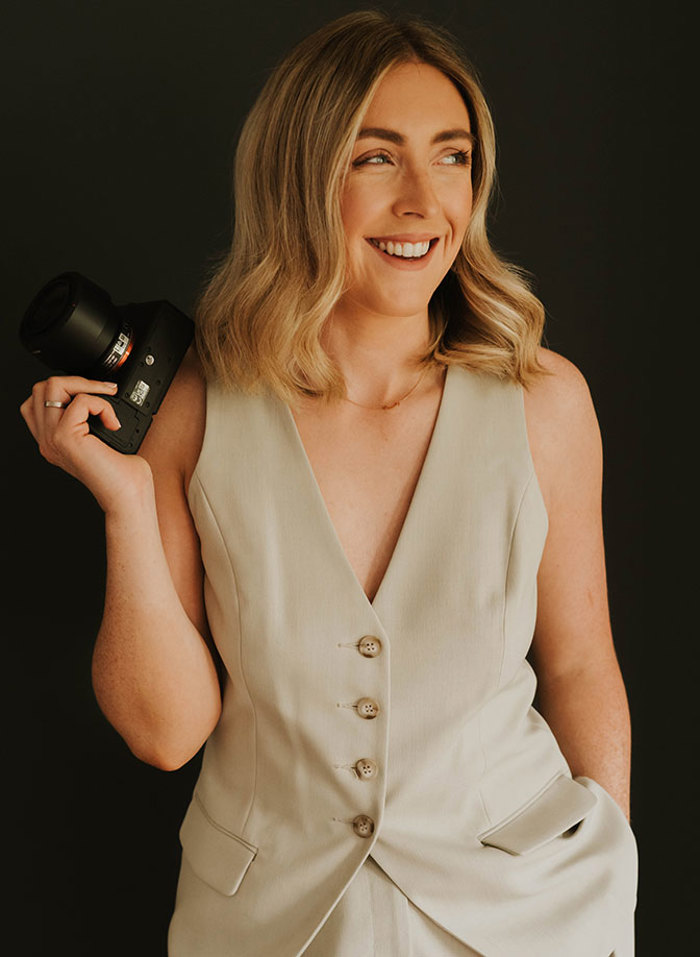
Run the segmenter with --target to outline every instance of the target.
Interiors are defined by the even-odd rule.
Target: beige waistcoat
[[[180,832],[183,856],[169,939],[169,957],[296,957],[303,952],[369,854],[431,919],[487,957],[608,957],[637,902],[637,844],[633,831],[613,797],[589,777],[573,777],[551,729],[532,705],[537,679],[527,659],[536,617],[536,578],[549,523],[528,445],[522,389],[514,384],[451,366],[425,462],[402,531],[375,600],[370,604],[339,542],[288,405],[271,395],[245,396],[208,385],[205,438],[188,496],[203,550],[207,617],[226,671],[222,716],[205,747],[201,772]]]

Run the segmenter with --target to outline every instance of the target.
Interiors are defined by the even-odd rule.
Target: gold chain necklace
[[[346,401],[359,407],[370,410],[388,410],[397,406],[411,395],[417,388],[425,376],[431,364],[426,364],[413,386],[402,396],[398,399],[392,402],[378,406],[370,406],[358,403],[347,396],[343,397]]]

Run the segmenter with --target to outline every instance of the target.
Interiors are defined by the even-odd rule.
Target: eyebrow
[[[357,139],[372,138],[383,139],[399,145],[405,145],[406,139],[402,134],[396,131],[384,128],[374,127],[368,127],[360,130]],[[456,139],[467,139],[474,147],[476,143],[476,136],[468,131],[461,128],[453,128],[435,134],[431,141],[431,145]]]

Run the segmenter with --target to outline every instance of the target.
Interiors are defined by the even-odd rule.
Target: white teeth
[[[425,255],[430,247],[430,241],[414,243],[407,242],[401,243],[396,243],[389,241],[386,243],[372,239],[371,242],[381,250],[393,255],[403,258],[419,258]]]

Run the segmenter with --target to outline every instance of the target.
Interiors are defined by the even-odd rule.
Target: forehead
[[[435,127],[461,126],[470,131],[468,110],[458,89],[448,77],[435,67],[424,63],[407,63],[392,67],[382,79],[369,104],[362,126],[387,126],[400,130],[403,123],[407,128],[431,130]]]

